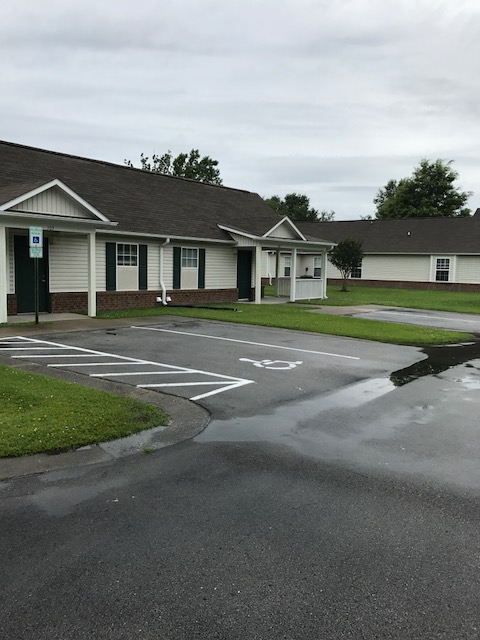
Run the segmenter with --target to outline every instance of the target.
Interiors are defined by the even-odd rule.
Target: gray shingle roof
[[[480,254],[480,209],[474,216],[463,218],[421,218],[320,222],[298,222],[297,226],[305,234],[328,238],[336,243],[347,237],[362,241],[364,253],[439,254],[443,253],[466,254]]]
[[[118,224],[115,230],[141,233],[224,240],[229,240],[231,236],[218,228],[217,223],[234,227],[260,237],[278,222],[278,216],[257,194],[241,190],[204,184],[195,181],[155,174],[123,166],[0,141],[0,202],[7,202],[19,195],[56,178],[60,180],[108,218]]]

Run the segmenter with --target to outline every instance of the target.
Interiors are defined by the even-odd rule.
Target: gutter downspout
[[[159,262],[160,262],[159,267],[159,279],[160,285],[162,292],[162,304],[166,307],[168,303],[167,298],[167,291],[164,282],[163,275],[164,269],[163,264],[164,252],[163,250],[166,245],[170,243],[170,238],[166,238],[165,242],[160,245]]]

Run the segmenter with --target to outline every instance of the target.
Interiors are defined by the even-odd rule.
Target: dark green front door
[[[252,275],[252,252],[249,250],[239,250],[237,253],[237,281],[238,295],[239,299],[251,299],[252,291],[251,283]]]
[[[26,313],[35,311],[34,259],[29,257],[29,240],[28,236],[14,236],[14,243],[15,269],[15,288],[17,304],[17,313]],[[48,243],[46,238],[43,239],[43,258],[38,260],[39,282],[39,312],[49,311],[48,284]]]

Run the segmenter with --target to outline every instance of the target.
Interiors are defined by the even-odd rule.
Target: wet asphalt
[[[471,639],[480,637],[479,589],[480,585],[480,420],[480,355],[475,344],[464,347],[423,350],[324,336],[168,318],[150,329],[121,328],[41,336],[49,342],[154,362],[155,378],[172,385],[178,377],[195,384],[166,388],[187,399],[219,388],[210,373],[246,382],[197,400],[211,415],[210,425],[196,438],[159,451],[105,463],[0,482],[1,515],[2,599],[0,626],[5,638],[169,638],[313,638]],[[69,357],[54,362],[85,376],[99,367],[73,367]],[[151,384],[146,376],[119,376],[114,379]],[[181,373],[160,373],[159,365],[183,368]]]

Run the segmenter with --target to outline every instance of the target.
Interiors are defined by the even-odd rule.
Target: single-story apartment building
[[[337,244],[347,237],[361,241],[364,254],[363,260],[352,273],[356,285],[383,287],[459,290],[480,290],[480,208],[473,216],[453,218],[417,218],[320,222],[296,222],[297,227],[307,238],[311,235],[327,238]],[[301,255],[297,259],[297,277],[320,277],[323,273],[317,256]],[[274,278],[277,272],[270,256],[266,252],[263,263],[263,278]],[[283,253],[280,259],[280,278],[291,271],[291,259],[289,253]],[[339,271],[328,261],[328,282],[332,284],[339,283],[341,279]]]
[[[298,254],[311,253],[326,272],[326,255],[333,243],[309,234],[309,238],[288,218],[281,218],[255,193],[147,172],[121,165],[0,141],[0,324],[9,316],[33,311],[35,306],[34,283],[34,263],[38,268],[38,307],[43,312],[80,312],[95,316],[98,310],[153,306],[157,304],[187,304],[236,301],[241,298],[261,302],[261,265],[263,252],[270,251],[279,265],[281,252],[288,252],[293,267],[284,285],[292,301],[303,297],[326,297],[326,278],[312,284],[316,291],[304,293],[295,275]],[[42,229],[43,244],[42,257],[33,258],[30,248],[33,227]]]

